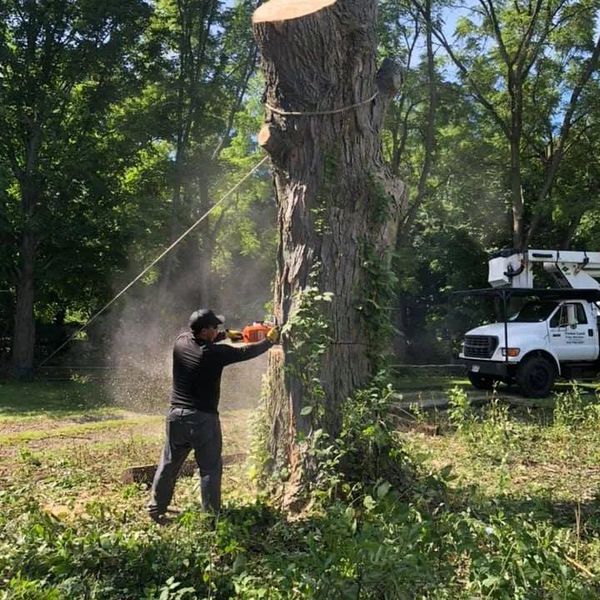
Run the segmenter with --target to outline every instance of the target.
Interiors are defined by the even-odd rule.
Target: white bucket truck
[[[532,397],[544,397],[550,393],[557,377],[571,378],[597,375],[600,370],[598,318],[598,303],[600,299],[600,285],[596,279],[600,274],[600,253],[590,253],[577,251],[529,250],[522,252],[506,249],[490,258],[488,279],[492,289],[470,291],[465,294],[495,297],[503,310],[503,321],[478,327],[466,333],[459,359],[467,365],[469,380],[478,389],[491,389],[497,382],[516,383],[522,394]],[[555,288],[534,288],[534,267],[538,263],[553,277]],[[515,314],[508,315],[511,298],[521,298],[522,306]]]

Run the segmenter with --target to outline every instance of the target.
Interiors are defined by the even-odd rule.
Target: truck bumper
[[[507,378],[513,376],[516,369],[516,365],[511,363],[491,361],[460,358],[459,362],[465,365],[468,372],[479,373],[489,375],[501,378]]]

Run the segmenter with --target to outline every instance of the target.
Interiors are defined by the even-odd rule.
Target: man
[[[218,409],[222,371],[225,366],[260,356],[279,340],[279,331],[277,327],[270,329],[265,340],[236,347],[215,343],[225,338],[225,333],[218,332],[225,319],[208,309],[200,309],[191,314],[189,324],[191,330],[178,336],[173,349],[173,378],[171,396],[171,404],[166,423],[166,440],[160,463],[154,478],[148,509],[151,518],[161,524],[166,523],[165,514],[172,497],[178,472],[189,453],[193,449],[200,474],[202,505],[204,509],[219,513],[221,500],[222,450],[222,440]]]

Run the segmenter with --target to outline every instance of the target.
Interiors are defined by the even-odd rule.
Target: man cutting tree
[[[239,340],[239,334],[218,332],[225,319],[208,309],[200,309],[191,314],[189,324],[191,330],[178,336],[173,349],[173,379],[169,411],[166,421],[166,440],[160,462],[153,481],[148,509],[149,516],[159,524],[166,523],[165,513],[172,498],[177,475],[189,453],[192,449],[200,472],[202,505],[204,509],[218,513],[220,509],[222,464],[222,437],[218,410],[222,370],[225,366],[260,356],[279,340],[279,330],[276,326],[268,330],[265,340],[236,347],[216,343],[227,337]]]

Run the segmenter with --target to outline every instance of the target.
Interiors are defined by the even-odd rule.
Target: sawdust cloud
[[[132,411],[155,414],[162,414],[168,410],[172,363],[172,346],[178,334],[188,329],[188,317],[196,308],[207,305],[227,317],[226,327],[241,328],[246,324],[265,316],[264,306],[271,294],[269,276],[263,268],[246,269],[244,278],[237,277],[233,286],[230,281],[222,282],[211,304],[201,301],[209,294],[201,294],[194,273],[181,273],[167,291],[157,292],[158,285],[140,287],[127,298],[117,320],[111,327],[109,361],[116,368],[106,382],[114,403]],[[254,408],[259,401],[262,377],[266,370],[267,356],[263,356],[225,368],[222,379],[220,411]]]

